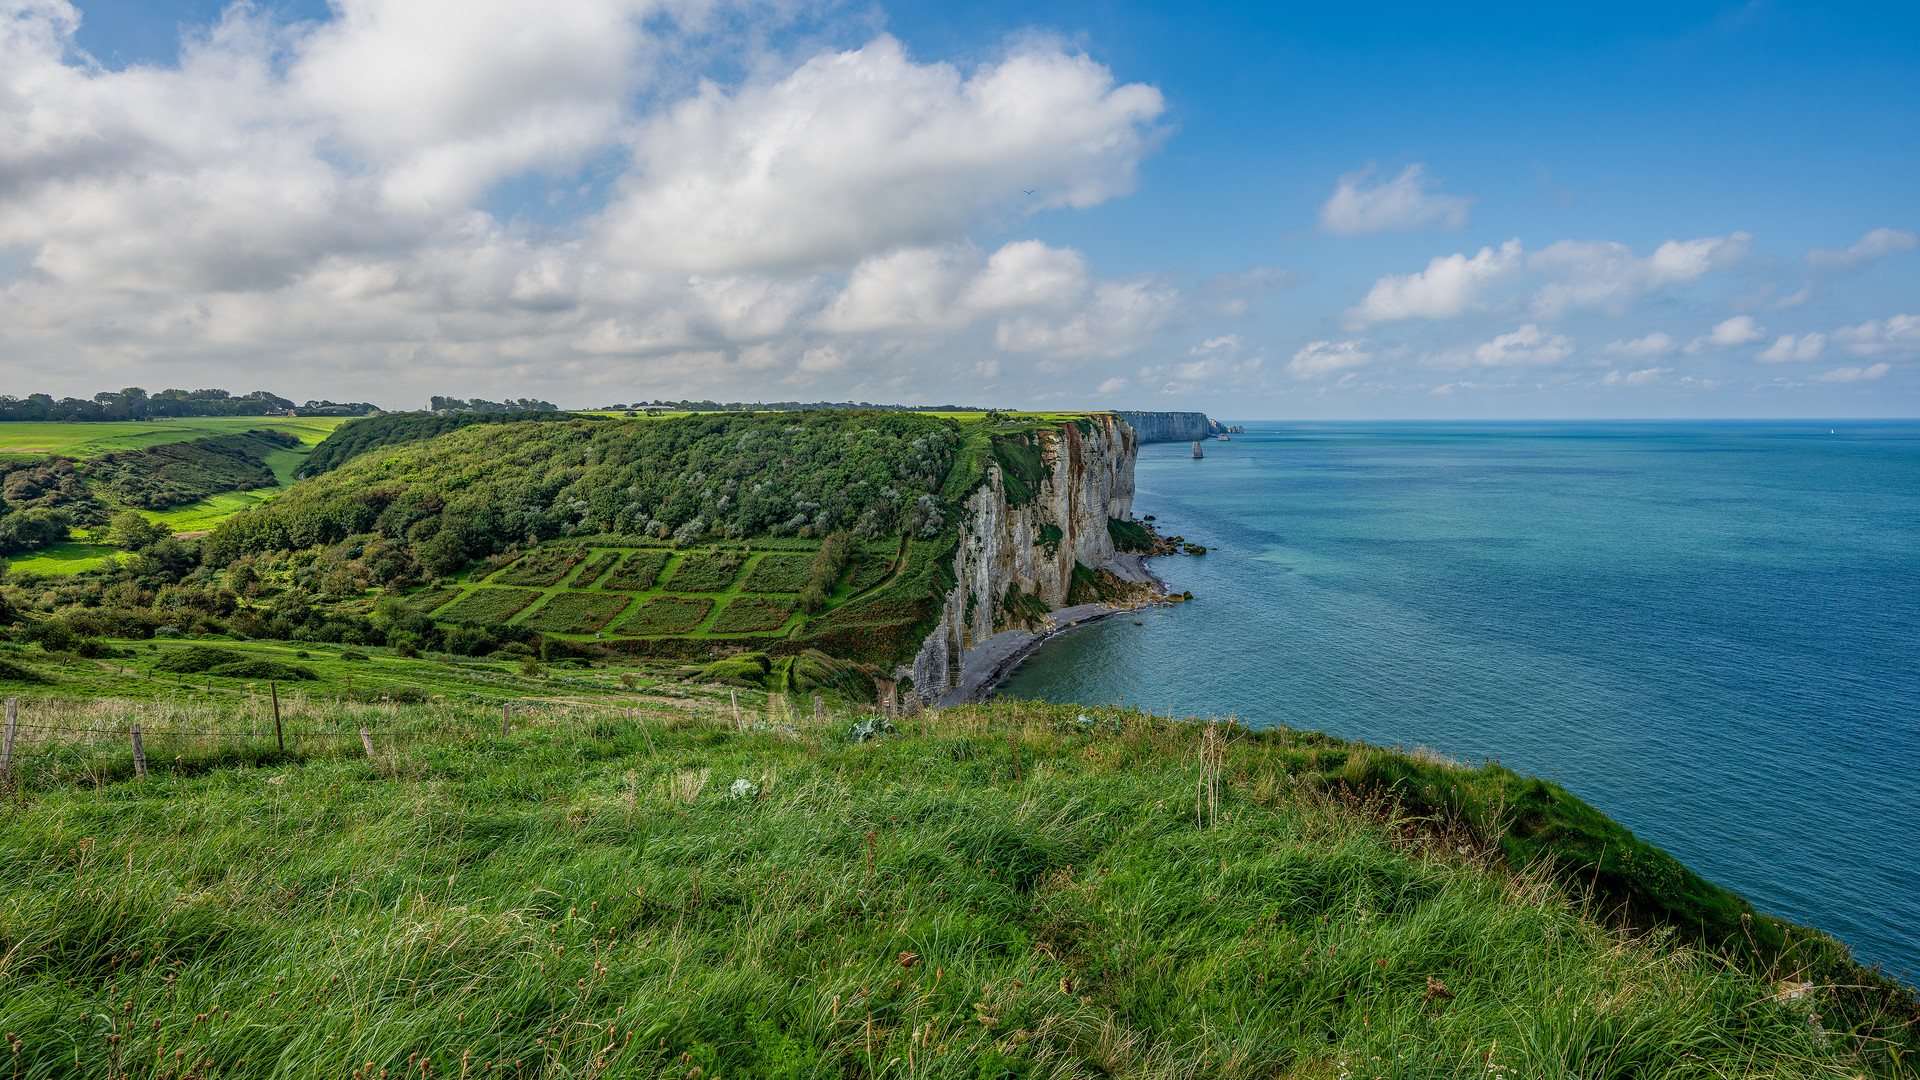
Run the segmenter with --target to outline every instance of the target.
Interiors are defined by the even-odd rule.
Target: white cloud
[[[1765,332],[1750,315],[1739,315],[1727,319],[1717,324],[1706,334],[1691,341],[1683,350],[1689,354],[1696,354],[1711,348],[1722,348],[1754,343],[1764,339]]]
[[[1843,383],[1848,382],[1869,381],[1881,378],[1891,370],[1891,364],[1880,362],[1864,368],[1854,366],[1840,367],[1812,377],[1815,381]]]
[[[1195,309],[1187,294],[1158,278],[1100,281],[1079,252],[1025,239],[982,252],[966,238],[1044,208],[1083,208],[1130,191],[1138,163],[1161,139],[1159,91],[1119,81],[1091,58],[1038,44],[963,71],[914,59],[887,36],[858,49],[781,62],[759,44],[793,13],[779,5],[717,9],[715,0],[582,0],[557,7],[520,0],[339,0],[330,19],[288,24],[263,7],[234,4],[215,25],[187,32],[179,63],[107,70],[76,51],[77,10],[64,0],[0,0],[0,257],[10,269],[0,273],[0,363],[48,374],[45,389],[68,392],[120,384],[261,384],[297,396],[370,396],[396,405],[446,386],[572,398],[582,387],[643,381],[693,389],[788,376],[859,382],[909,373],[924,386],[992,345],[1048,356],[1125,355]],[[502,220],[482,206],[507,181],[554,192],[538,226]],[[1278,272],[1252,272],[1209,292],[1205,310],[1225,309],[1282,282]],[[696,79],[713,55],[757,74],[726,86]]]
[[[1920,237],[1914,233],[1883,227],[1871,230],[1863,235],[1859,241],[1842,250],[1820,249],[1808,251],[1805,256],[1806,262],[1815,269],[1830,272],[1838,272],[1855,269],[1889,254],[1911,250],[1920,244]]]
[[[1557,318],[1571,308],[1596,308],[1615,315],[1624,314],[1636,300],[1663,287],[1693,281],[1716,269],[1727,267],[1746,257],[1750,249],[1751,234],[1735,233],[1729,236],[1664,242],[1647,258],[1636,257],[1627,245],[1605,241],[1559,241],[1528,257],[1528,270],[1546,281],[1531,298],[1532,311],[1541,318]]]
[[[1537,324],[1529,323],[1521,326],[1512,333],[1500,335],[1476,347],[1472,354],[1473,363],[1486,367],[1547,366],[1555,364],[1569,356],[1573,350],[1572,342],[1566,336],[1543,331]]]
[[[1121,376],[1117,376],[1103,381],[1097,386],[1097,393],[1104,396],[1118,393],[1130,388],[1132,384],[1128,378]]]
[[[1677,346],[1675,339],[1663,332],[1655,332],[1639,338],[1612,342],[1603,349],[1609,355],[1636,358],[1659,356],[1671,353]]]
[[[1485,248],[1469,259],[1463,252],[1432,259],[1425,270],[1410,275],[1388,275],[1378,278],[1360,304],[1347,312],[1348,325],[1355,327],[1415,318],[1450,319],[1472,310],[1509,309],[1523,306],[1539,319],[1554,319],[1573,309],[1595,308],[1617,316],[1626,313],[1636,301],[1662,288],[1689,282],[1742,261],[1751,250],[1751,234],[1735,233],[1727,236],[1665,242],[1643,259],[1625,245],[1607,241],[1559,241],[1527,256],[1516,238],[1497,249]],[[1488,297],[1500,285],[1525,281],[1536,283],[1532,291],[1495,303]]]
[[[1497,250],[1485,246],[1471,258],[1461,253],[1433,258],[1425,270],[1409,275],[1386,275],[1377,280],[1360,304],[1348,312],[1349,323],[1357,326],[1416,318],[1445,319],[1460,315],[1494,285],[1513,274],[1521,264],[1521,243],[1517,238],[1507,241]]]
[[[1534,323],[1526,323],[1510,332],[1470,347],[1454,348],[1424,356],[1420,362],[1425,367],[1443,370],[1542,367],[1554,366],[1573,354],[1574,346],[1570,338]]]
[[[1158,90],[1139,84],[1117,85],[1107,69],[1087,58],[1050,51],[1022,52],[965,76],[949,63],[916,64],[893,38],[882,36],[861,49],[818,56],[782,79],[728,91],[710,82],[693,98],[643,123],[634,141],[635,167],[622,180],[604,219],[607,257],[637,265],[685,269],[792,268],[846,263],[899,246],[925,244],[958,234],[982,217],[1009,216],[1056,207],[1086,208],[1132,190],[1136,165],[1159,141],[1152,124],[1165,108]]]
[[[1348,369],[1363,366],[1371,361],[1375,354],[1364,339],[1337,342],[1313,341],[1297,351],[1287,366],[1288,373],[1298,379],[1317,378]]]
[[[1601,380],[1602,385],[1610,387],[1624,386],[1635,387],[1649,385],[1659,381],[1665,375],[1670,373],[1672,369],[1656,367],[1626,372],[1615,370],[1609,371]]]
[[[1768,348],[1759,354],[1758,359],[1764,363],[1777,363],[1797,361],[1810,361],[1818,358],[1824,347],[1826,340],[1825,334],[1809,333],[1804,335],[1782,335]]]
[[[1860,356],[1866,356],[1920,352],[1920,315],[1902,314],[1883,320],[1874,320],[1854,326],[1844,327],[1834,332],[1833,339],[1843,344],[1848,352]]]
[[[1000,320],[993,341],[1000,350],[1059,358],[1124,355],[1136,350],[1153,334],[1171,323],[1181,312],[1184,300],[1178,291],[1158,277],[1147,275],[1096,284],[1082,309],[1069,315],[1031,314]]]
[[[1435,181],[1427,175],[1421,162],[1407,165],[1397,177],[1368,185],[1364,182],[1376,171],[1374,165],[1340,176],[1335,192],[1319,210],[1321,228],[1335,235],[1354,236],[1393,231],[1417,231],[1430,228],[1461,229],[1467,224],[1473,199],[1441,194],[1427,190]]]
[[[1792,293],[1781,297],[1774,301],[1772,305],[1775,309],[1785,309],[1803,305],[1815,297],[1818,292],[1813,281],[1806,281],[1799,289]]]

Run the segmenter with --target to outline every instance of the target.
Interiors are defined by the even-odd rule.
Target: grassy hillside
[[[1541,863],[1513,863],[1499,821],[1465,812],[1421,816],[1366,778],[1372,762],[1464,787],[1506,781],[1477,770],[1356,747],[1310,733],[1181,723],[1113,710],[1023,705],[954,710],[898,722],[899,732],[861,741],[845,713],[818,722],[748,695],[738,722],[729,697],[620,707],[526,703],[504,735],[493,706],[337,704],[313,695],[289,705],[290,754],[273,749],[260,703],[92,702],[29,710],[58,726],[112,729],[130,714],[144,718],[154,775],[134,780],[119,736],[31,736],[12,811],[0,824],[9,896],[0,910],[1,1010],[13,1075],[460,1077],[1793,1077],[1900,1076],[1915,1003],[1809,934],[1782,960],[1689,946],[1673,931],[1626,935],[1596,917],[1603,909]]]
[[[157,421],[89,422],[0,422],[0,455],[12,454],[55,455],[77,459],[212,436],[229,435],[266,427],[297,433],[308,446],[317,445],[345,420],[339,417],[275,417],[245,416],[181,418]]]

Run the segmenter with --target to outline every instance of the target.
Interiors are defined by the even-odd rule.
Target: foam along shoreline
[[[1162,599],[1121,604],[1084,604],[1058,609],[1048,614],[1050,628],[1040,633],[1016,629],[1003,631],[965,651],[961,656],[962,670],[958,685],[952,687],[927,707],[936,708],[981,703],[997,691],[1025,659],[1038,650],[1046,641],[1073,628],[1156,605],[1176,596],[1146,564],[1146,557],[1136,554],[1119,554],[1108,569],[1126,581],[1149,584],[1158,589]]]

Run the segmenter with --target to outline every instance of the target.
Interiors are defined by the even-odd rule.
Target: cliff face
[[[1219,433],[1219,426],[1210,421],[1206,414],[1198,412],[1143,412],[1124,411],[1115,413],[1135,430],[1139,443],[1202,440]]]
[[[1016,505],[999,464],[990,465],[985,480],[970,496],[953,565],[955,583],[946,596],[940,623],[925,640],[912,666],[915,695],[930,702],[959,682],[964,651],[1006,629],[1033,629],[1043,611],[1067,605],[1077,563],[1095,571],[1110,567],[1116,554],[1107,523],[1109,518],[1126,519],[1131,513],[1137,438],[1132,428],[1115,414],[1094,415],[1090,434],[1071,423],[1039,433],[1040,456],[1047,473],[1031,490],[1031,499]]]

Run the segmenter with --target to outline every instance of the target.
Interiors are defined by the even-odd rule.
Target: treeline
[[[515,413],[535,411],[557,412],[557,406],[549,402],[532,399],[509,399],[503,402],[496,402],[478,398],[464,399],[436,395],[431,397],[429,407],[430,411],[467,412],[488,414]]]
[[[227,520],[205,540],[206,558],[218,566],[246,556],[339,543],[362,534],[403,545],[430,576],[452,573],[472,561],[517,545],[576,535],[627,534],[693,544],[707,539],[779,536],[824,537],[841,528],[861,537],[902,533],[929,537],[944,527],[948,512],[937,496],[960,441],[959,426],[950,419],[871,411],[697,416],[637,423],[573,418],[557,423],[473,424],[433,441],[386,448],[298,486],[270,503]]]
[[[339,426],[310,453],[303,471],[306,476],[315,476],[331,471],[357,456],[378,447],[399,445],[426,440],[469,426],[479,424],[566,420],[578,419],[577,414],[539,411],[511,413],[467,412],[441,416],[430,413],[394,413],[350,421]]]
[[[962,412],[987,411],[976,407],[953,405],[893,405],[862,402],[794,402],[719,403],[709,400],[694,401],[687,399],[672,401],[661,399],[628,404],[613,404],[601,407],[606,410],[639,410],[652,409],[691,412],[720,412],[858,410],[893,412]]]
[[[292,401],[262,390],[238,397],[219,389],[185,390],[169,389],[150,395],[140,387],[129,387],[116,392],[101,392],[88,399],[69,398],[57,399],[41,392],[22,398],[0,394],[0,421],[133,420],[209,416],[259,416],[296,407]]]

